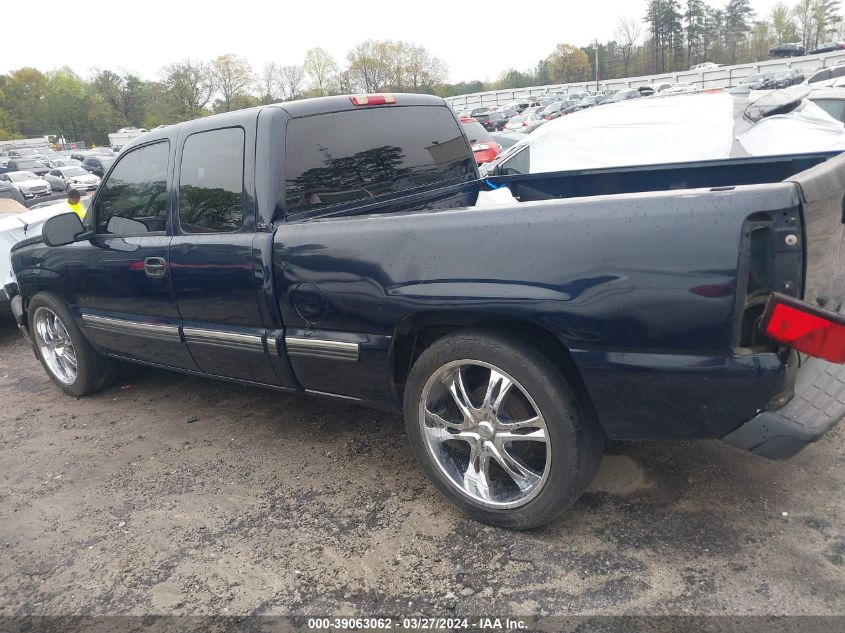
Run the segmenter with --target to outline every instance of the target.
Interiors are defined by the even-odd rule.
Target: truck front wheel
[[[74,321],[70,312],[61,300],[51,293],[44,292],[34,295],[28,306],[29,328],[38,358],[51,379],[68,395],[81,396],[97,391],[109,383],[117,375],[117,362],[98,353],[89,343]]]
[[[409,438],[418,461],[439,491],[473,518],[495,526],[517,529],[533,528],[553,520],[576,501],[594,476],[602,455],[603,437],[597,425],[584,414],[566,378],[549,360],[533,348],[510,337],[493,332],[478,331],[453,334],[440,339],[424,350],[411,369],[405,389],[404,410]]]

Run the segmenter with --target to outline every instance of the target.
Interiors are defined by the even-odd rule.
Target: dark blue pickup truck
[[[453,111],[440,98],[401,94],[305,100],[214,116],[153,131],[127,145],[106,176],[83,223],[73,214],[55,216],[44,225],[43,236],[18,243],[12,252],[13,278],[5,287],[20,328],[50,376],[68,395],[81,396],[106,386],[123,360],[288,391],[321,395],[404,414],[413,451],[435,486],[470,515],[496,525],[523,529],[549,521],[578,499],[597,469],[605,439],[718,438],[768,457],[788,457],[832,427],[845,413],[842,234],[845,158],[822,154],[530,175],[498,175],[480,182],[469,144]],[[509,186],[518,203],[476,207],[480,188]]]

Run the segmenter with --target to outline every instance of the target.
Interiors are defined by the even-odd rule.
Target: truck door
[[[253,178],[252,161],[244,158],[254,156],[255,131],[239,126],[209,129],[201,121],[190,127],[177,155],[177,188],[174,236],[170,245],[170,263],[173,287],[187,345],[200,370],[211,374],[277,386],[289,386],[274,370],[271,354],[276,354],[275,335],[266,331],[259,308],[254,268],[256,257],[260,262],[260,252],[256,253],[256,235],[267,238],[267,233],[256,234],[255,196],[251,195]]]
[[[85,221],[96,233],[90,240],[73,245],[73,269],[66,279],[77,301],[84,327],[92,342],[106,350],[136,359],[179,368],[197,369],[179,333],[179,318],[171,287],[167,257],[170,238],[167,234],[168,202],[167,192],[171,147],[169,141],[161,140],[132,149],[121,155],[106,181],[102,184]]]

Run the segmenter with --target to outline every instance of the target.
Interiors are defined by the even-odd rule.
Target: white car
[[[72,189],[76,189],[80,191],[91,191],[96,190],[100,183],[101,179],[80,166],[54,168],[43,177],[49,183],[53,190],[62,191],[68,191]]]
[[[690,71],[712,69],[720,67],[720,64],[710,62],[700,63],[701,64],[693,65],[690,69]]]
[[[680,82],[673,85],[665,89],[660,92],[661,95],[680,94],[684,93],[695,92],[699,89],[692,84],[684,82]]]
[[[50,184],[44,179],[29,171],[17,171],[0,174],[0,181],[10,182],[13,186],[17,187],[25,199],[32,199],[36,197],[51,195],[52,191]]]

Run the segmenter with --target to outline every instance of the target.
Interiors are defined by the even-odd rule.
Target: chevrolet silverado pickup
[[[52,380],[68,395],[84,396],[108,385],[122,360],[286,391],[324,396],[404,414],[411,447],[430,480],[445,496],[476,519],[509,528],[529,528],[551,520],[576,501],[598,468],[605,439],[718,438],[766,457],[788,457],[826,432],[845,414],[845,319],[840,315],[845,289],[842,250],[845,158],[828,153],[480,178],[457,115],[438,97],[403,94],[330,97],[279,104],[213,116],[152,131],[129,143],[104,178],[83,223],[73,212],[48,219],[41,235],[16,244],[12,252],[13,278],[4,286],[19,327]],[[517,202],[486,206],[476,204],[479,190],[508,187]]]

